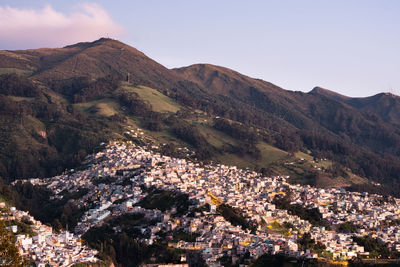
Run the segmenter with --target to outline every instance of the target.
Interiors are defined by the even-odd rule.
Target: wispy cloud
[[[72,13],[66,14],[55,10],[52,6],[48,5],[40,9],[27,9],[15,8],[8,6],[4,7],[0,6],[0,49],[15,49],[45,47],[59,47],[78,42],[87,41],[92,41],[101,37],[108,36],[114,38],[120,37],[124,33],[124,29],[113,20],[106,10],[97,4],[91,3],[77,5]]]

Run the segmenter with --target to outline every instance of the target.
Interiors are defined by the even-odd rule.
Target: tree
[[[55,232],[59,233],[61,232],[63,228],[61,222],[59,221],[60,220],[56,218],[53,222],[52,224],[53,228],[55,231]]]
[[[3,220],[0,220],[0,264],[3,266],[21,266],[23,261],[22,260],[21,256],[20,256],[17,248],[15,245],[15,239],[11,232],[7,230],[5,224]]]
[[[311,234],[307,232],[308,233],[304,233],[302,238],[298,240],[298,243],[302,246],[304,250],[308,249],[312,246],[311,245],[315,243],[315,240],[311,238]]]

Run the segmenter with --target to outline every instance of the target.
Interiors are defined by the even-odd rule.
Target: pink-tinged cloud
[[[103,37],[118,38],[124,33],[124,29],[113,20],[106,10],[97,4],[91,3],[85,3],[77,6],[72,13],[66,14],[56,11],[49,4],[41,9],[23,9],[6,6],[4,7],[0,6],[0,49],[17,49],[47,47],[61,47],[70,44],[86,41],[92,41]]]

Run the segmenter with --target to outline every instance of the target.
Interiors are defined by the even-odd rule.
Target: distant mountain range
[[[123,135],[127,125],[144,128],[154,142],[188,146],[197,151],[199,158],[258,169],[267,173],[296,171],[283,168],[286,162],[307,155],[313,159],[327,158],[331,163],[321,172],[309,178],[309,171],[296,173],[307,178],[303,182],[318,183],[318,179],[327,178],[334,183],[334,178],[341,177],[341,182],[357,190],[367,190],[395,194],[400,191],[399,179],[400,167],[400,97],[386,93],[364,98],[351,98],[317,86],[308,93],[288,91],[266,81],[254,79],[227,68],[206,64],[198,64],[176,69],[167,69],[134,48],[115,40],[103,38],[89,43],[80,43],[62,48],[9,51],[0,51],[0,146],[0,176],[6,181],[34,176],[47,176],[56,174],[67,168],[79,165],[87,153],[91,152],[100,142],[115,138],[129,138]],[[356,182],[348,177],[354,176],[384,184],[380,187],[368,182]]]

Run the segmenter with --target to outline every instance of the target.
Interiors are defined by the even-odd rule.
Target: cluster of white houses
[[[399,220],[399,199],[384,200],[381,196],[364,193],[348,192],[342,189],[323,189],[286,183],[287,177],[264,177],[258,173],[240,169],[233,166],[215,165],[203,165],[182,159],[167,157],[134,145],[121,142],[110,142],[104,150],[90,157],[87,169],[73,172],[47,179],[36,179],[26,180],[32,183],[44,185],[54,192],[56,198],[62,198],[61,192],[66,190],[73,192],[87,188],[87,194],[72,202],[79,207],[87,206],[87,211],[74,231],[80,234],[110,218],[129,212],[141,212],[159,219],[159,223],[147,227],[151,237],[141,240],[150,244],[157,238],[157,231],[180,229],[196,234],[197,238],[192,242],[179,241],[169,245],[180,248],[198,250],[202,252],[204,258],[209,265],[218,265],[218,259],[225,255],[232,256],[233,261],[248,251],[254,259],[265,253],[283,253],[295,257],[317,257],[316,253],[301,249],[297,242],[304,233],[310,233],[313,238],[326,246],[326,252],[334,258],[344,260],[363,255],[369,255],[364,249],[353,241],[352,235],[370,235],[379,239],[393,249],[400,248],[400,227],[393,224],[389,227],[387,222]],[[145,210],[136,205],[146,194],[140,186],[144,186],[168,190],[179,191],[188,195],[191,202],[200,207],[207,203],[211,206],[208,211],[195,212],[195,216],[175,216],[155,210]],[[289,213],[285,210],[276,208],[272,201],[276,195],[285,195],[289,189],[292,194],[292,204],[299,204],[308,208],[317,208],[324,218],[333,226],[346,222],[351,222],[357,225],[359,229],[357,233],[342,233],[319,226],[314,226],[309,222]],[[217,213],[217,206],[223,203],[241,211],[250,222],[258,227],[252,231],[233,225]],[[282,225],[291,225],[286,228]],[[383,219],[387,224],[382,224]]]
[[[16,242],[20,255],[30,262],[34,262],[36,266],[71,266],[80,263],[93,263],[97,261],[96,255],[97,251],[88,248],[82,244],[78,237],[70,232],[66,231],[59,233],[53,232],[52,227],[47,226],[36,220],[26,212],[18,210],[14,207],[9,207],[4,203],[0,201],[0,220],[4,220],[7,228],[16,236]],[[28,232],[20,227],[21,223],[30,228]]]

